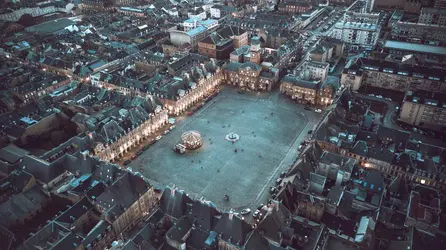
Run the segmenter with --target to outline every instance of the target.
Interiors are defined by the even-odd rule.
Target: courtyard
[[[267,196],[269,189],[274,183],[280,172],[286,170],[298,155],[297,148],[301,140],[305,139],[308,135],[307,131],[312,128],[317,119],[317,113],[306,111],[277,93],[250,93],[239,94],[234,88],[225,87],[218,96],[192,115],[180,120],[173,131],[166,135],[146,150],[136,159],[127,166],[140,172],[154,183],[171,186],[175,185],[179,189],[185,190],[191,197],[208,199],[216,204],[219,208],[226,209],[232,208],[237,209],[255,206]],[[203,139],[203,145],[195,151],[187,151],[184,155],[176,153],[172,149],[179,141],[183,133],[192,130],[199,132]],[[232,132],[238,134],[241,139],[234,143],[225,140],[225,136]],[[229,195],[229,201],[224,200],[225,194]]]

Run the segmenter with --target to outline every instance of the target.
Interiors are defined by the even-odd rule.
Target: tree
[[[17,22],[17,23],[22,25],[26,27],[34,25],[36,22],[34,18],[35,17],[33,17],[29,14],[25,14],[20,17],[20,18]]]

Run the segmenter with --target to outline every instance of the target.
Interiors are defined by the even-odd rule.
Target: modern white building
[[[222,17],[222,10],[221,10],[222,8],[218,5],[214,7],[211,7],[210,10],[210,14],[211,18],[214,18],[218,19]]]
[[[329,72],[329,68],[330,64],[325,62],[309,61],[306,64],[305,69],[308,73],[309,79],[314,80],[319,80],[322,82],[324,82],[328,76]]]
[[[58,4],[47,2],[38,3],[35,7],[29,7],[12,10],[13,9],[5,9],[0,12],[0,20],[4,21],[8,21],[15,22],[19,20],[23,14],[28,14],[34,17],[41,16],[52,13],[56,12],[60,12],[69,13],[74,6],[72,3],[66,4]]]
[[[183,24],[184,28],[183,30],[179,30],[176,26],[169,29],[168,31],[170,35],[170,40],[173,45],[177,46],[181,46],[187,43],[189,43],[193,48],[197,46],[199,41],[203,40],[207,36],[212,32],[216,30],[218,26],[218,20],[209,19],[202,21],[196,21],[192,20],[190,22],[186,20]]]
[[[349,49],[367,49],[371,50],[376,44],[379,37],[381,28],[375,23],[348,22],[343,21],[336,24],[332,32],[331,37],[342,40],[344,42],[349,44]]]
[[[188,18],[192,19],[201,20],[205,20],[207,17],[206,13],[202,8],[200,9],[204,11],[200,11],[190,12],[188,14]]]
[[[205,20],[203,21],[197,18],[189,18],[183,22],[183,26],[185,31],[189,31],[196,28],[200,26],[203,26],[209,29],[213,29],[217,27],[218,25],[218,21],[216,20],[211,19]]]

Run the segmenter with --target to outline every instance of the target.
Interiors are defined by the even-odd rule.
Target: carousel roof
[[[181,137],[182,141],[185,142],[192,142],[201,141],[201,136],[198,132],[194,131],[188,131],[184,133],[183,133]]]

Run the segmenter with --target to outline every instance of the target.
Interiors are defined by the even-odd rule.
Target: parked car
[[[394,101],[390,98],[384,98],[388,101]]]
[[[149,145],[144,145],[146,146],[143,146],[142,150],[147,150],[149,147]]]
[[[309,130],[308,133],[308,134],[312,134],[313,130]]]
[[[277,188],[275,187],[271,187],[270,190],[270,194],[273,194],[277,192]]]
[[[156,141],[160,140],[162,137],[161,135],[160,135],[156,137],[155,140]]]
[[[380,95],[378,95],[374,97],[381,99],[384,97]]]
[[[312,109],[308,106],[304,106],[306,107],[303,109],[307,110],[311,110]]]
[[[165,130],[164,133],[165,136],[167,134],[171,131],[169,130]]]
[[[284,180],[282,178],[278,178],[276,181],[276,185],[278,185]]]
[[[304,145],[299,145],[298,150],[299,152],[303,147]]]
[[[177,126],[173,125],[172,126],[171,125],[169,129],[172,130]]]
[[[286,176],[286,172],[285,171],[281,172],[280,177],[280,178],[284,178]]]
[[[376,95],[372,94],[369,94],[369,96],[374,97]]]
[[[251,209],[247,208],[242,210],[241,210],[240,214],[245,215],[249,214],[251,211]]]
[[[135,154],[131,156],[132,161],[133,160],[137,158],[137,155]]]
[[[315,109],[315,112],[318,113],[322,113],[322,110],[320,109]]]
[[[125,160],[127,161],[124,161],[123,165],[126,166],[127,165],[132,161],[128,160]]]
[[[256,218],[261,218],[262,216],[262,214],[260,210],[256,210],[253,214],[253,217]]]
[[[261,211],[263,209],[264,205],[263,203],[261,204],[257,207],[258,208],[256,209]]]
[[[144,152],[141,150],[139,151],[137,151],[136,155],[138,156],[142,154]]]

